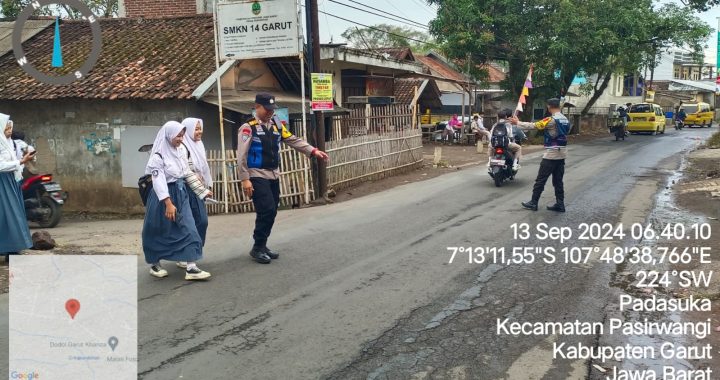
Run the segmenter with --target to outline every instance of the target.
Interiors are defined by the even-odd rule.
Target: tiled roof
[[[420,87],[425,79],[396,79],[394,82],[394,92],[395,102],[401,104],[411,104],[415,91],[415,87]],[[440,99],[441,93],[435,81],[431,79],[421,95],[420,99],[426,106],[439,108],[442,107],[442,103]]]
[[[446,64],[431,57],[419,55],[418,54],[415,58],[429,68],[434,75],[437,75],[446,79],[463,82],[467,80],[464,75],[451,68]]]
[[[481,68],[487,69],[488,73],[488,82],[491,83],[498,83],[502,81],[506,78],[506,74],[494,66],[490,64],[486,65],[485,65]]]
[[[464,82],[467,80],[463,74],[454,69],[444,62],[430,56],[417,55],[415,58],[429,68],[432,74],[451,80]],[[506,74],[492,64],[488,64],[480,67],[488,71],[488,83],[498,83],[504,80],[506,76]]]
[[[402,60],[415,61],[414,56],[410,48],[380,48],[374,50],[380,53],[387,53],[391,57],[398,60]]]
[[[214,72],[215,66],[212,17],[204,15],[189,17],[157,19],[100,19],[103,41],[103,49],[100,59],[86,78],[68,85],[54,86],[36,81],[19,67],[12,52],[0,57],[0,99],[9,100],[74,98],[109,99],[189,99],[195,88]],[[46,28],[23,45],[29,61],[43,73],[61,75],[78,68],[87,57],[91,47],[92,34],[88,23],[80,21],[65,21],[60,25],[63,50],[64,69],[51,69],[51,60],[54,32],[53,26]]]

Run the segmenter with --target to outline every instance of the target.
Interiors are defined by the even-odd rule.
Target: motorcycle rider
[[[684,121],[687,117],[687,115],[684,109],[685,108],[680,108],[676,116],[676,121],[680,121],[684,126]]]
[[[507,132],[506,133],[510,141],[508,147],[512,153],[514,158],[513,167],[513,171],[518,171],[520,168],[519,162],[522,155],[522,147],[515,142],[515,137],[510,119],[513,113],[510,109],[503,109],[498,112],[498,122],[491,127],[490,136],[494,136],[495,128],[505,128]],[[488,150],[488,157],[489,157],[487,166],[490,167],[490,160],[493,158],[494,148],[491,143]]]
[[[522,128],[535,128],[543,131],[545,152],[543,156],[533,190],[532,199],[521,204],[525,208],[534,211],[538,211],[538,203],[548,178],[552,175],[552,182],[555,190],[556,202],[553,206],[547,206],[548,211],[565,212],[564,197],[564,186],[563,181],[567,151],[567,138],[570,128],[570,122],[561,112],[561,104],[558,98],[547,99],[547,107],[551,116],[534,123],[520,122],[517,117],[511,117],[510,122]]]

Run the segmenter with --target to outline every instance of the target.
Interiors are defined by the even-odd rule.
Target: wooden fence
[[[336,117],[333,120],[333,140],[341,140],[349,137],[362,136],[372,134],[381,134],[408,129],[412,128],[413,111],[411,105],[395,104],[378,106],[364,105],[359,108],[350,110],[350,114]]]
[[[327,151],[331,159],[328,169],[328,187],[336,190],[349,187],[360,182],[378,179],[420,166],[423,161],[421,133],[419,129],[409,129],[384,134],[357,136],[327,143]]]
[[[313,186],[309,166],[309,158],[284,145],[280,152],[281,156],[281,173],[280,177],[281,197],[281,206],[290,207],[298,207],[306,203],[306,199],[312,200]],[[228,176],[228,201],[230,213],[237,213],[254,211],[252,201],[243,193],[237,163],[237,152],[229,149],[226,153],[226,161]],[[207,151],[209,165],[215,181],[214,190],[214,197],[221,204],[208,205],[208,213],[213,214],[224,213],[225,192],[222,177],[222,161],[221,150]]]

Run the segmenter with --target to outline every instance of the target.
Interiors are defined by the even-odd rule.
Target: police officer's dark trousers
[[[255,242],[254,245],[257,249],[265,247],[272,230],[273,225],[277,214],[278,207],[280,200],[280,189],[279,180],[271,180],[260,178],[249,178],[254,188],[252,199],[256,212],[256,217],[255,228],[253,237]]]
[[[564,187],[563,180],[565,163],[565,159],[558,160],[542,159],[537,177],[533,189],[532,200],[537,203],[539,200],[548,179],[552,174],[552,183],[555,191],[556,201],[562,205],[564,202]]]

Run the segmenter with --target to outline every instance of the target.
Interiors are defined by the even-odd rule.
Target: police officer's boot
[[[263,249],[262,247],[253,247],[253,248],[250,253],[250,256],[257,262],[263,264],[269,264],[271,261],[271,259]]]
[[[522,202],[522,206],[526,209],[534,211],[538,211],[538,202],[534,200],[531,200],[527,202]]]
[[[264,247],[263,250],[268,257],[274,260],[279,258],[279,254],[273,251],[266,247]]]
[[[564,213],[565,211],[565,206],[563,201],[559,200],[552,206],[547,206],[547,210]]]

